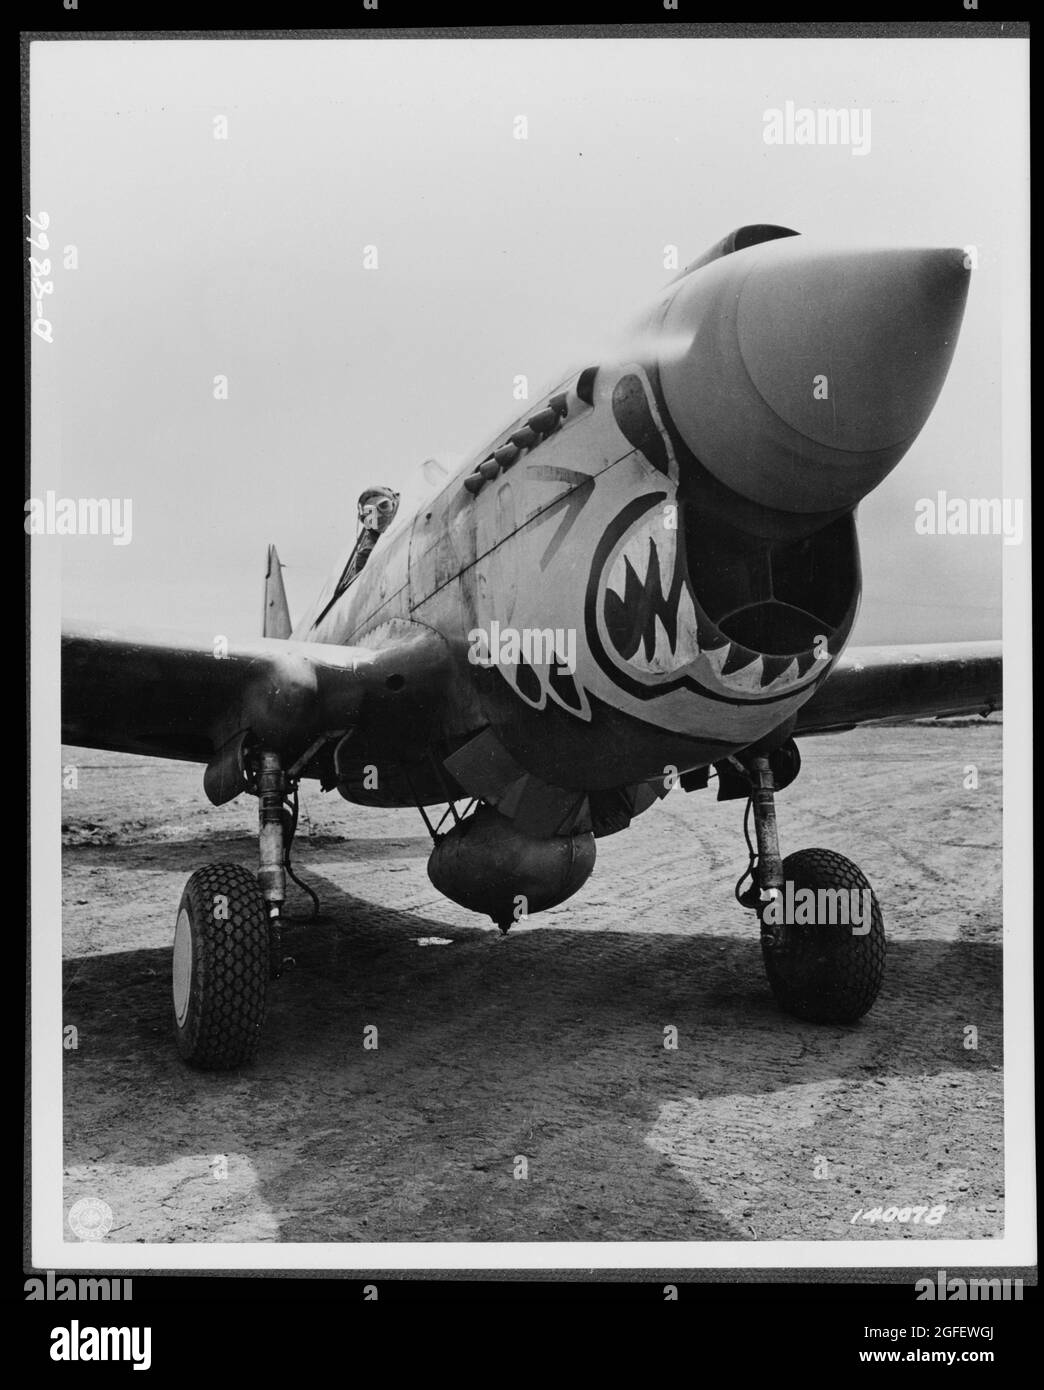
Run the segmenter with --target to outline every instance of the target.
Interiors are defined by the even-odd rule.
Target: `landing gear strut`
[[[286,888],[287,828],[283,806],[287,785],[279,754],[266,750],[257,756],[255,786],[259,801],[259,868],[256,876],[239,864],[215,863],[196,871],[188,880],[179,905],[175,933],[172,969],[174,1027],[179,1051],[187,1062],[202,1069],[227,1069],[245,1064],[255,1057],[264,1021],[268,980],[280,974],[282,909]]]
[[[281,972],[281,921],[286,885],[286,854],[284,813],[285,781],[279,754],[265,750],[259,757],[258,789],[259,803],[259,859],[258,882],[265,906],[268,921],[270,976],[276,979]]]
[[[755,756],[744,763],[751,787],[748,815],[753,811],[757,851],[747,837],[751,863],[737,885],[737,899],[759,914],[763,960],[770,987],[784,1011],[813,1022],[854,1023],[873,1006],[883,982],[886,946],[882,915],[871,885],[856,865],[842,855],[826,849],[805,849],[781,859],[774,802],[775,782],[769,757]],[[753,882],[742,894],[739,887],[749,875]]]

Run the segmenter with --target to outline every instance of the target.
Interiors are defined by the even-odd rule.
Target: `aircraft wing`
[[[434,631],[416,624],[407,624],[375,648],[338,646],[264,637],[239,643],[217,638],[87,627],[68,628],[62,635],[62,738],[67,744],[209,763],[246,732],[292,760],[322,738],[344,733],[364,715],[396,725],[429,706],[447,669],[446,645]]]
[[[1002,662],[1000,641],[970,642],[852,648],[844,653],[815,695],[800,711],[795,732],[797,736],[845,728],[873,720],[989,713],[1002,707]]]

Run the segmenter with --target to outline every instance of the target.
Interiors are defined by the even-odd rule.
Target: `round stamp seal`
[[[98,1198],[85,1198],[76,1202],[70,1210],[68,1216],[69,1227],[80,1240],[86,1241],[101,1240],[106,1236],[112,1225],[113,1213],[108,1204]]]

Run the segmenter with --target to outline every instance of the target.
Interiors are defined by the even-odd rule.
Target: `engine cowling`
[[[581,888],[593,870],[596,855],[595,840],[592,832],[538,839],[522,834],[492,807],[484,804],[437,840],[427,864],[428,877],[439,892],[467,909],[489,915],[504,931],[517,919],[516,910],[528,915],[560,904]]]

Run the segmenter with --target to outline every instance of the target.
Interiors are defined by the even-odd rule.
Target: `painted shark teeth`
[[[655,535],[644,529],[631,535],[614,560],[607,583],[607,589],[613,592],[623,602],[627,599],[627,577],[628,565],[647,593],[652,579],[652,568],[654,564],[659,578],[659,589],[662,594],[668,593],[672,584],[675,561],[675,545],[665,539],[667,533],[661,530]]]
[[[735,690],[744,690],[758,694],[784,688],[794,683],[801,675],[799,660],[793,657],[766,656],[752,652],[731,641],[726,641],[722,646],[703,652],[721,683]]]
[[[611,639],[620,657],[642,675],[666,676],[691,663],[699,656],[697,613],[686,585],[677,577],[677,542],[675,536],[660,525],[647,522],[629,536],[612,561],[603,599]],[[641,631],[631,624],[633,620],[641,623]]]
[[[729,643],[705,653],[711,668],[722,683],[736,690],[760,691],[763,668],[761,656],[750,652],[734,643]]]
[[[759,654],[726,638],[697,608],[687,582],[677,579],[677,542],[672,533],[645,518],[620,547],[611,563],[603,596],[603,616],[618,657],[637,673],[652,677],[669,677],[702,661],[721,687],[753,695],[772,694],[803,680],[810,666],[803,657]]]

